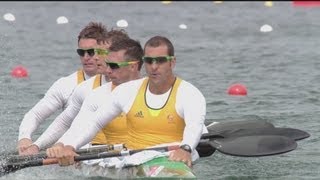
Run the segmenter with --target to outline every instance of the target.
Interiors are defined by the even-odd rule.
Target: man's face
[[[79,43],[78,44],[78,54],[80,58],[83,68],[83,69],[87,75],[92,76],[93,76],[96,74],[97,68],[97,63],[95,59],[94,58],[94,52],[92,53],[93,49],[97,46],[97,41],[94,39],[80,39]]]
[[[96,46],[95,49],[95,53],[94,57],[96,61],[97,65],[97,74],[100,74],[107,75],[107,67],[105,61],[109,52],[108,50],[109,46],[109,44],[103,43],[101,44]]]
[[[147,74],[150,80],[151,81],[156,84],[166,83],[167,79],[173,74],[173,69],[175,65],[175,58],[168,55],[168,51],[167,46],[163,45],[156,47],[151,47],[147,46],[145,49],[144,57],[150,57],[154,60],[147,62],[146,60],[144,63],[146,71]],[[160,59],[165,59],[165,61],[164,61]]]
[[[108,56],[106,61],[108,65],[107,66],[107,70],[108,76],[114,85],[118,85],[125,82],[129,81],[132,73],[136,70],[135,69],[133,66],[138,66],[138,64],[132,61],[129,63],[126,61],[124,56],[125,50],[119,50],[121,51],[114,52],[110,52]]]

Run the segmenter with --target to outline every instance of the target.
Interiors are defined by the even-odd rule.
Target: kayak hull
[[[117,168],[105,168],[101,166],[97,165],[88,165],[80,163],[78,167],[76,168],[86,175],[91,176],[101,176],[106,177],[112,179],[197,179],[191,168],[190,168],[185,164],[181,162],[177,162],[171,161],[166,157],[160,157],[146,162],[140,165],[136,166],[127,167],[119,169]]]

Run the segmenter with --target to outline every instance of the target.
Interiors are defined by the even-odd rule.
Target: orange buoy
[[[20,65],[15,67],[14,67],[11,72],[11,76],[17,78],[23,78],[28,76],[28,72],[26,68]]]
[[[228,89],[228,94],[231,95],[247,95],[247,89],[244,85],[240,84],[235,84],[231,85]]]

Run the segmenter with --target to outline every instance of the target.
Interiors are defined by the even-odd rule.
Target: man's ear
[[[176,64],[176,57],[172,57],[174,58],[171,60],[171,65],[172,69],[174,69]]]

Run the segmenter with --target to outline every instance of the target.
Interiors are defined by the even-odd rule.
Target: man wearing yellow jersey
[[[67,132],[59,139],[57,144],[47,150],[48,157],[57,157],[60,165],[68,165],[74,163],[75,150],[87,143],[102,127],[122,112],[125,112],[127,116],[128,136],[127,146],[131,149],[144,148],[157,145],[176,142],[180,142],[180,149],[171,151],[168,159],[185,162],[190,167],[192,162],[191,156],[200,140],[204,125],[206,110],[206,102],[204,96],[196,87],[174,75],[173,70],[176,64],[176,59],[174,55],[174,48],[171,42],[167,38],[160,36],[155,36],[147,41],[144,48],[144,60],[147,77],[121,84],[112,92],[108,101],[94,113],[88,113],[74,120],[73,124]],[[90,117],[93,121],[86,121]]]
[[[91,22],[82,29],[78,36],[78,47],[77,52],[80,58],[82,68],[68,76],[58,79],[49,89],[41,100],[30,110],[25,115],[20,125],[19,130],[18,144],[17,147],[20,154],[30,146],[32,145],[32,135],[37,129],[42,122],[59,109],[65,109],[70,103],[70,96],[77,85],[93,76],[97,74],[97,65],[96,61],[93,57],[95,52],[93,48],[100,44],[104,43],[106,39],[107,35],[107,28],[103,24],[95,22]]]

